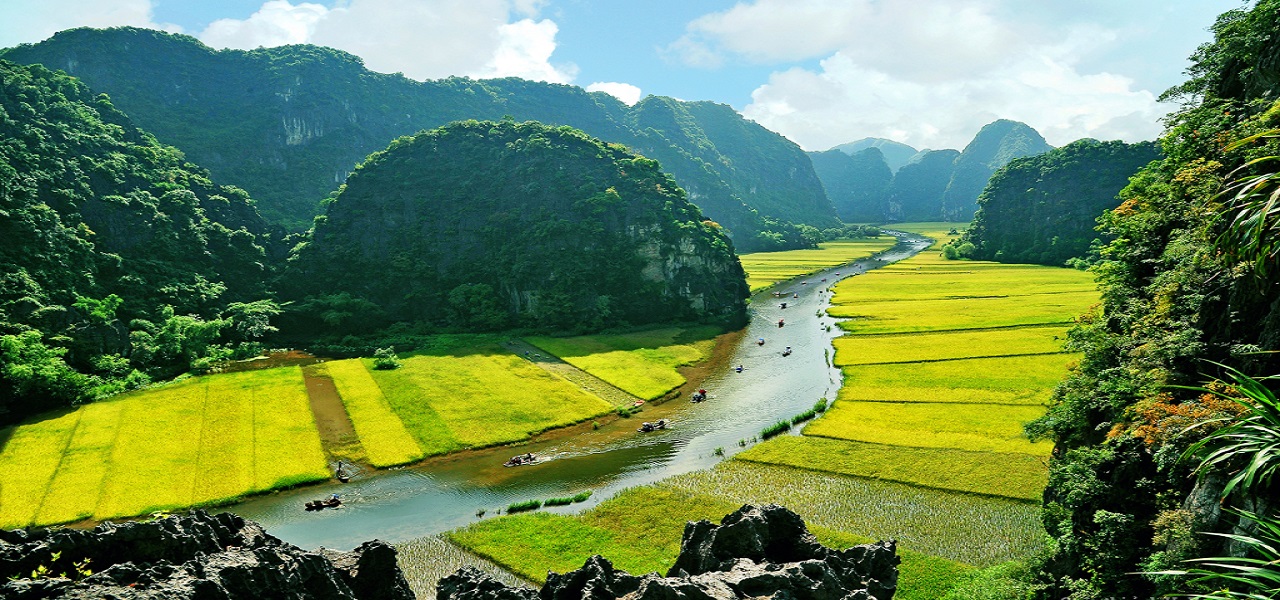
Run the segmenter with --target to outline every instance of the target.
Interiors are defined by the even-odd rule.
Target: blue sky
[[[143,25],[193,35],[215,48],[311,43],[338,47],[363,57],[371,69],[425,79],[456,75],[476,77],[517,76],[608,91],[628,101],[649,94],[722,102],[812,151],[867,136],[886,137],[924,148],[962,147],[982,125],[1001,117],[1025,121],[1057,146],[1085,136],[1104,139],[1149,140],[1160,132],[1159,119],[1171,108],[1154,101],[1163,90],[1180,82],[1188,54],[1210,37],[1206,30],[1220,12],[1246,5],[1238,0],[933,0],[651,0],[633,3],[614,0],[47,0],[0,0],[0,46],[39,41],[56,31],[77,26]]]

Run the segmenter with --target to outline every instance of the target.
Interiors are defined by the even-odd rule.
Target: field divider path
[[[523,340],[515,339],[506,341],[505,345],[512,353],[553,374],[559,376],[587,392],[597,396],[616,407],[629,406],[642,399],[623,390]]]
[[[366,462],[367,453],[357,433],[334,381],[328,374],[322,374],[313,368],[301,368],[302,374],[311,412],[320,436],[323,452],[332,461],[337,460]]]

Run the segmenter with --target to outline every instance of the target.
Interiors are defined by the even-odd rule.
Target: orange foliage
[[[1217,381],[1206,386],[1212,393],[1205,393],[1192,400],[1179,401],[1168,393],[1161,393],[1152,398],[1142,400],[1128,410],[1129,421],[1116,424],[1108,434],[1108,438],[1115,438],[1125,433],[1142,440],[1150,446],[1164,443],[1177,436],[1187,428],[1207,420],[1239,415],[1247,410],[1244,406],[1220,394],[1239,396],[1233,388]]]

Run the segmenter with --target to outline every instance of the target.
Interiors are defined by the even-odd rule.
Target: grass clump
[[[1006,497],[1031,502],[1039,501],[1047,483],[1048,471],[1045,457],[1016,453],[973,452],[946,448],[920,448],[853,442],[805,435],[782,437],[754,447],[737,455],[735,459],[866,478],[879,479],[946,490]]]
[[[313,367],[318,375],[327,375],[332,379],[370,462],[374,467],[385,467],[409,463],[423,458],[425,453],[394,411],[362,360],[350,359],[322,363]]]
[[[507,508],[507,513],[509,514],[535,510],[542,507],[545,503],[540,500],[534,499],[530,500],[509,504]]]
[[[786,432],[790,430],[792,426],[791,420],[782,420],[763,429],[760,435],[761,439],[768,439]]]
[[[665,328],[620,334],[603,334],[568,338],[530,337],[526,341],[551,354],[637,397],[648,400],[659,398],[685,383],[685,378],[676,370],[680,367],[695,364],[709,357],[720,330],[714,327]]]

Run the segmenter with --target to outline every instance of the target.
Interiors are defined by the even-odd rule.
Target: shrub
[[[766,428],[761,431],[761,439],[768,439],[790,430],[792,426],[791,420],[782,420]]]
[[[508,514],[534,510],[542,507],[544,503],[540,500],[528,500],[528,501],[513,503],[508,506],[507,510]]]
[[[400,367],[401,363],[396,355],[393,347],[378,348],[374,354],[375,358],[374,363],[374,368],[378,370],[392,370]]]

